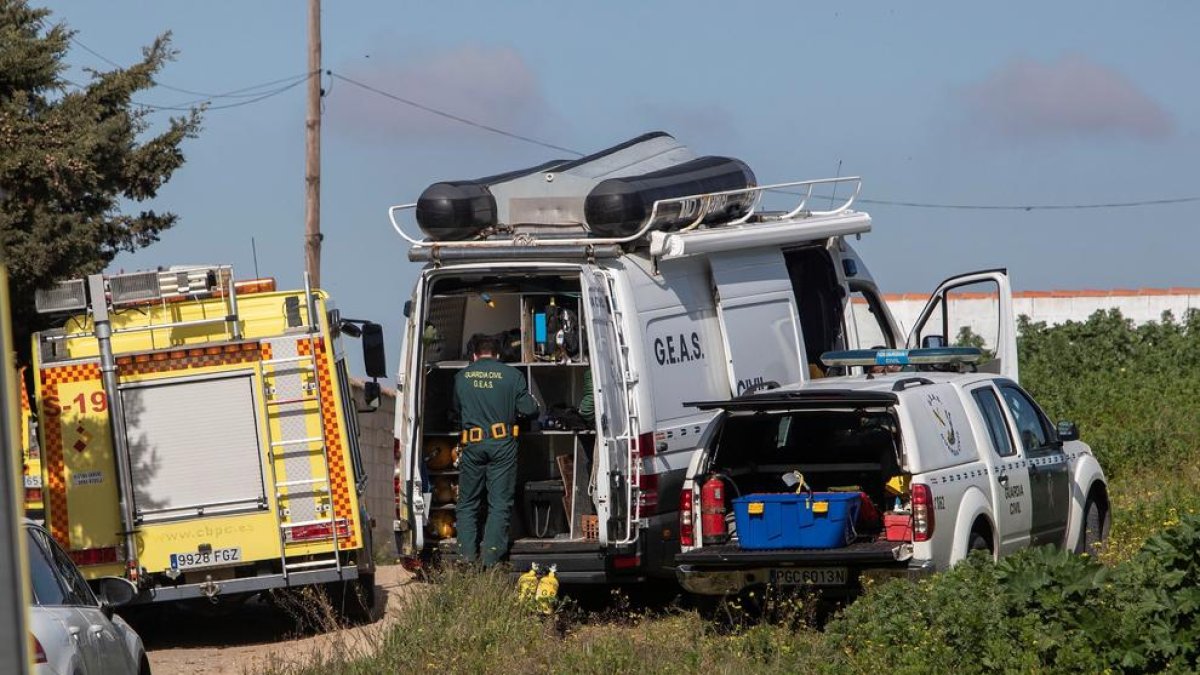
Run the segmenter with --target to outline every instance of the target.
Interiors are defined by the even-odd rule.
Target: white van
[[[522,432],[510,560],[516,571],[554,563],[563,582],[623,582],[673,574],[673,556],[679,549],[677,508],[686,470],[697,449],[705,445],[716,413],[683,406],[683,401],[723,399],[820,375],[819,354],[834,349],[898,345],[902,340],[866,267],[845,239],[870,231],[870,216],[850,209],[862,183],[856,176],[758,187],[750,174],[741,185],[710,181],[713,166],[746,176],[745,165],[721,158],[693,158],[668,135],[652,134],[575,162],[553,163],[484,180],[434,184],[420,202],[391,208],[392,225],[411,245],[409,259],[426,263],[405,306],[407,325],[397,383],[395,532],[399,551],[413,561],[435,553],[454,556],[455,448],[459,434],[446,417],[454,375],[466,365],[472,336],[499,336],[503,359],[522,370],[543,411],[541,419]],[[621,226],[596,227],[595,196],[621,179],[617,188],[644,201]],[[466,222],[478,231],[454,230],[448,238],[410,236],[398,220],[413,208],[425,233],[439,234],[423,204],[444,207],[441,235]],[[764,212],[756,206],[767,189],[796,192],[799,201],[787,212]],[[846,195],[827,212],[809,209],[816,189]],[[595,418],[583,420],[575,411],[588,393],[595,398]],[[725,187],[697,195],[694,186]],[[593,391],[583,390],[589,368]]]

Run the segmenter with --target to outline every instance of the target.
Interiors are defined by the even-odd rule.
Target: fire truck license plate
[[[784,586],[802,585],[829,586],[845,585],[847,581],[847,569],[842,567],[832,568],[782,568],[772,569],[770,575],[771,583],[775,585]]]
[[[220,549],[214,549],[208,552],[198,552],[176,553],[170,555],[170,567],[179,570],[234,564],[242,560],[242,550],[238,548],[224,548]]]
[[[24,481],[24,487],[29,488],[38,488],[42,487],[42,479],[40,475],[26,475],[23,477]]]

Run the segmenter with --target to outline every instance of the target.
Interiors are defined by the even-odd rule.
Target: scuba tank
[[[518,599],[523,602],[529,602],[533,600],[537,592],[539,586],[538,567],[537,563],[531,563],[530,569],[518,578],[517,585]]]
[[[545,614],[549,614],[553,611],[553,607],[557,597],[559,586],[559,582],[556,576],[557,565],[551,565],[547,574],[539,580],[538,580],[535,593],[535,600],[541,612]]]

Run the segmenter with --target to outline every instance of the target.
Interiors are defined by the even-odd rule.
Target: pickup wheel
[[[1094,497],[1089,496],[1083,511],[1083,527],[1076,553],[1085,553],[1091,556],[1096,556],[1100,551],[1108,529],[1108,513]]]
[[[983,534],[976,530],[971,532],[968,545],[968,554],[973,551],[985,551],[991,554],[991,543]]]

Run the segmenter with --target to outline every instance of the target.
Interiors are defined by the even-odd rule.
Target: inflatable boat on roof
[[[431,241],[462,241],[518,232],[535,236],[619,238],[638,234],[653,214],[657,230],[668,230],[697,222],[712,222],[736,219],[750,213],[757,198],[755,173],[738,159],[713,156],[699,157],[666,132],[652,132],[579,159],[550,161],[533,167],[477,179],[437,182],[425,189],[416,203],[416,223]],[[695,204],[679,201],[661,205],[655,213],[655,203],[689,196],[729,192],[721,200],[708,200],[705,214],[697,213]]]

